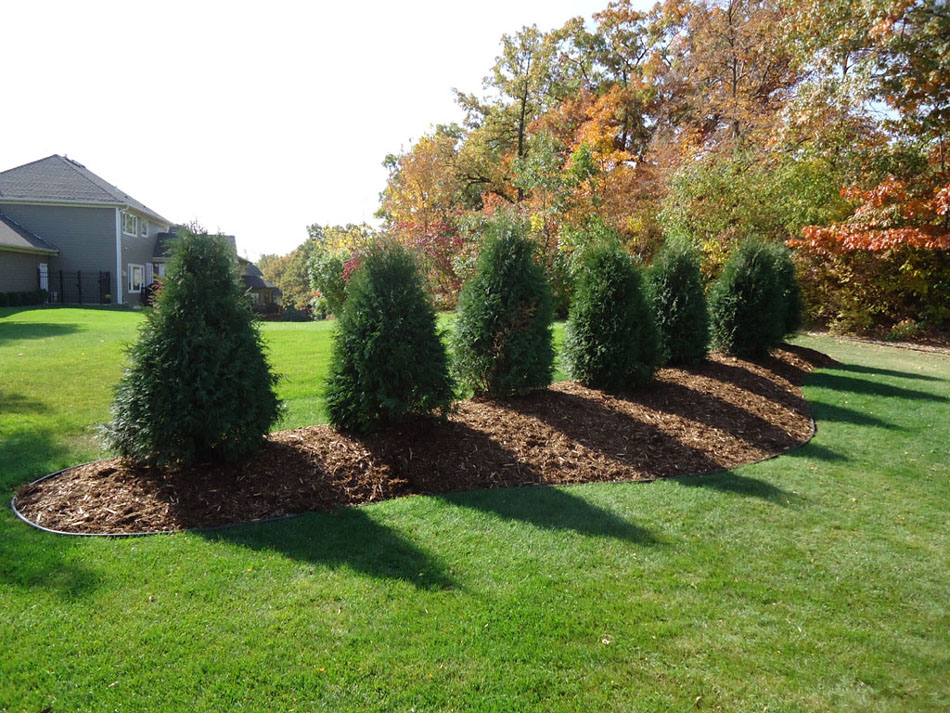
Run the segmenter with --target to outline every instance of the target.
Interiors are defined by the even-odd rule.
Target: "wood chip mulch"
[[[767,359],[753,362],[716,355],[699,367],[660,369],[655,383],[626,395],[611,395],[566,381],[524,397],[503,402],[475,399],[462,402],[446,420],[426,419],[367,438],[341,434],[322,424],[274,433],[255,457],[233,465],[212,465],[175,472],[128,466],[116,458],[79,466],[18,491],[14,504],[24,517],[45,528],[72,533],[120,534],[207,527],[257,520],[414,494],[439,493],[485,488],[653,479],[720,470],[764,458],[808,441],[813,431],[809,409],[798,387],[811,368],[832,363],[828,357],[801,347],[784,346]]]

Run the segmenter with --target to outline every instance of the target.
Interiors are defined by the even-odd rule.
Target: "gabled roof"
[[[7,249],[22,252],[58,254],[59,250],[49,243],[33,233],[27,230],[0,212],[0,250]]]
[[[90,171],[83,165],[71,159],[58,155],[53,155],[46,158],[16,167],[0,173],[0,199],[14,199],[53,202],[86,203],[127,206],[166,224],[170,221]]]

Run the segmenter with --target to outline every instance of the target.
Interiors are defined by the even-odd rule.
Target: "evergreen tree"
[[[703,361],[708,354],[709,334],[709,318],[698,253],[683,239],[671,239],[664,245],[655,258],[648,275],[650,297],[659,332],[661,351],[665,362],[671,364],[691,364]]]
[[[534,260],[536,246],[525,237],[523,227],[516,219],[506,215],[499,215],[489,224],[474,274],[461,291],[452,341],[455,365],[461,384],[476,393],[505,397],[549,385],[553,372],[553,352],[551,330],[553,315],[552,298],[541,267]]]
[[[783,335],[792,335],[801,328],[802,316],[804,310],[801,292],[796,276],[796,272],[790,249],[778,243],[770,243],[769,245],[775,271],[784,304]]]
[[[136,343],[129,349],[130,363],[116,389],[110,424],[106,428],[107,439],[120,455],[135,462],[163,466],[184,466],[206,459],[234,460],[255,451],[279,416],[280,404],[273,389],[279,378],[271,372],[259,333],[236,272],[237,261],[232,246],[222,237],[182,230],[172,247],[172,258],[153,310],[147,313]]]
[[[786,304],[776,271],[772,248],[764,241],[757,239],[747,239],[739,243],[726,262],[722,273],[710,289],[709,298],[713,343],[715,347],[729,354],[746,357],[766,356],[771,348],[780,344],[785,333],[787,316]]]
[[[453,398],[453,386],[449,376],[446,352],[436,328],[436,314],[423,289],[420,273],[410,254],[398,245],[378,243],[371,247],[349,282],[346,300],[338,319],[326,392],[326,400],[330,421],[334,427],[366,432],[405,420],[409,416],[426,414],[436,409],[447,410]]]
[[[608,389],[632,388],[651,380],[659,359],[658,333],[652,311],[644,292],[640,271],[616,240],[600,240],[585,251],[580,260],[579,276],[567,323],[564,349],[567,368],[572,377],[587,386]]]

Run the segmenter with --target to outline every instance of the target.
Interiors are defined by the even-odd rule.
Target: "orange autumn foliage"
[[[789,247],[801,248],[821,254],[841,253],[862,250],[878,252],[903,246],[928,250],[950,250],[950,230],[946,218],[950,212],[950,183],[936,188],[932,200],[909,196],[907,182],[889,177],[884,181],[870,190],[851,188],[842,189],[844,198],[861,201],[848,222],[825,227],[808,226],[803,229],[802,238],[788,240]]]

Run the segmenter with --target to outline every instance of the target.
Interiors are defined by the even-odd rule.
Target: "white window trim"
[[[121,225],[123,235],[135,236],[137,233],[137,222],[134,215],[131,212],[123,211]],[[129,228],[128,223],[131,222],[131,231]]]
[[[145,267],[141,264],[134,264],[130,263],[127,267],[128,271],[128,280],[127,284],[128,290],[127,289],[128,294],[136,294],[141,293],[145,278]],[[141,275],[138,289],[135,289],[133,279],[135,268],[141,269]]]
[[[133,237],[148,237],[147,227],[148,223],[147,219],[141,217],[136,215],[130,211],[121,211],[121,226],[122,234]]]

